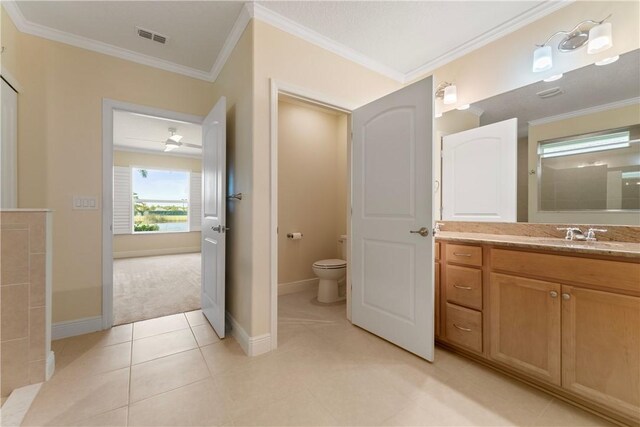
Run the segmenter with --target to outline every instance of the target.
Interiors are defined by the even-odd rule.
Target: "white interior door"
[[[434,334],[433,239],[429,229],[432,223],[432,131],[433,117],[432,78],[427,78],[357,109],[353,114],[352,171],[352,319],[353,323],[428,360],[433,360]],[[415,231],[426,230],[423,236]]]
[[[472,221],[517,222],[517,118],[508,120],[445,136],[443,140],[442,184],[442,220]]]
[[[0,192],[0,208],[17,208],[17,124],[18,103],[17,92],[2,79],[0,79],[1,118],[0,145],[0,181],[1,185]]]
[[[204,121],[202,127],[203,141],[202,175],[203,183],[203,217],[201,229],[202,243],[201,247],[202,259],[201,298],[202,311],[220,338],[225,337],[225,245],[226,229],[225,225],[226,209],[226,97],[221,97]]]

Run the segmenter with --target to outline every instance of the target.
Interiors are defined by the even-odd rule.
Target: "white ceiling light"
[[[534,52],[532,72],[540,72],[545,71],[551,69],[553,65],[552,54],[552,50],[551,46],[539,46]]]
[[[454,104],[457,102],[457,89],[455,85],[447,82],[442,82],[444,83],[439,84],[435,91],[435,97],[443,99],[443,103],[447,105]]]
[[[605,51],[613,46],[612,39],[612,27],[611,23],[601,23],[597,25],[590,29],[589,34],[589,40],[587,50],[587,54],[596,54]]]
[[[595,62],[596,67],[597,66],[601,66],[610,64],[615,62],[621,57],[618,55],[611,57]]]
[[[558,75],[553,75],[543,80],[545,82],[552,82],[558,80],[563,77],[563,74],[556,74]]]
[[[466,104],[462,105],[458,107],[457,106],[457,110],[464,111],[462,110],[466,110],[470,108],[470,104]]]
[[[169,128],[170,136],[165,142],[165,152],[168,152],[178,148],[182,145],[180,141],[183,137],[183,136],[176,134],[177,129],[175,128]]]
[[[435,118],[439,118],[442,117],[442,112],[439,112],[435,114]]]

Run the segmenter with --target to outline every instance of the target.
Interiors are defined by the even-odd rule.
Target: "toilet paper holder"
[[[287,238],[292,239],[293,239],[297,236],[294,235],[299,233],[288,233],[287,233]],[[299,234],[299,238],[302,238],[304,234],[300,233]]]

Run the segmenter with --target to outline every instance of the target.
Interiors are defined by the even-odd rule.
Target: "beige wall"
[[[439,100],[437,108],[447,111],[464,104],[470,104],[541,80],[552,75],[577,69],[608,57],[628,52],[640,47],[640,1],[576,1],[558,11],[439,68],[434,73],[436,84],[445,81],[457,84],[458,104],[445,106]],[[542,43],[556,31],[572,29],[579,22],[589,19],[602,19],[612,13],[610,21],[613,26],[613,48],[596,55],[588,55],[585,48],[568,54],[554,54],[554,68],[544,73],[535,73],[531,72],[533,51],[536,44]]]
[[[254,21],[254,103],[253,156],[254,160],[253,175],[253,251],[252,314],[251,325],[248,331],[251,336],[268,333],[270,326],[270,219],[268,214],[270,205],[269,190],[270,175],[269,146],[270,124],[270,79],[275,79],[333,99],[356,105],[363,105],[402,87],[399,83],[356,64],[328,51],[259,21]]]
[[[565,137],[633,125],[640,124],[640,104],[629,106],[567,119],[529,127],[528,144],[528,169],[538,170],[538,158],[537,151],[539,141]],[[609,224],[625,224],[640,225],[640,218],[637,213],[624,213],[554,212],[539,212],[538,207],[538,175],[532,175],[528,177],[529,191],[529,221],[539,223]]]
[[[72,195],[96,196],[101,199],[102,177],[102,99],[107,98],[195,115],[206,115],[215,101],[213,84],[25,34],[19,33],[3,9],[1,35],[5,51],[2,55],[2,66],[18,80],[23,89],[19,96],[18,160],[19,176],[18,207],[46,207],[54,210],[53,249],[53,321],[57,322],[101,315],[101,211],[72,210]]]
[[[124,258],[140,256],[194,252],[200,251],[201,239],[200,232],[187,232],[183,233],[141,234],[121,234],[113,236],[113,258]],[[113,158],[114,166],[121,166],[184,170],[195,172],[201,172],[201,159],[196,158],[175,156],[166,154],[156,154],[137,152],[115,150]]]
[[[339,123],[346,115],[338,114],[317,108],[280,101],[278,107],[278,282],[282,284],[315,278],[311,265],[320,259],[339,258],[338,237],[346,232],[346,142],[347,138],[346,129]],[[289,232],[301,232],[305,237],[301,240],[291,240],[286,237]]]

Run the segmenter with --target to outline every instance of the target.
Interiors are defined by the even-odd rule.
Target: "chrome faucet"
[[[596,234],[596,232],[600,232],[603,233],[608,231],[605,229],[603,229],[589,228],[585,239],[588,241],[597,241]]]
[[[564,239],[572,241],[576,240],[579,241],[583,241],[587,240],[587,238],[581,230],[577,227],[568,227],[564,228],[557,228],[557,230],[564,231],[566,231],[566,235]]]

